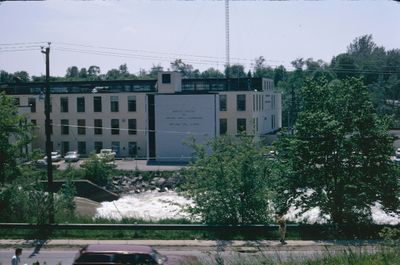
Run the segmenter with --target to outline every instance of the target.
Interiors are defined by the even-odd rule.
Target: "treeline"
[[[372,95],[372,102],[380,115],[392,115],[400,121],[400,113],[397,100],[400,100],[400,49],[387,50],[374,42],[372,35],[365,35],[355,39],[347,48],[347,51],[333,57],[329,63],[319,60],[299,58],[291,62],[291,71],[282,65],[274,67],[268,65],[265,58],[261,56],[255,59],[250,69],[246,69],[242,64],[235,64],[225,68],[223,72],[212,67],[202,71],[198,69],[180,59],[171,62],[169,70],[181,72],[184,78],[224,78],[263,77],[273,79],[276,87],[283,92],[283,125],[290,127],[295,123],[301,98],[299,92],[306,79],[317,79],[322,77],[330,81],[336,79],[343,80],[350,77],[362,78],[365,85],[367,85]],[[114,80],[122,80],[153,79],[157,77],[158,72],[165,70],[161,65],[154,65],[148,70],[142,69],[136,74],[130,73],[126,64],[121,64],[118,69],[112,69],[103,74],[99,66],[93,65],[87,68],[69,67],[64,77],[50,77],[54,81]],[[25,71],[10,73],[0,70],[0,83],[27,82],[41,82],[45,80],[45,76],[31,76]]]

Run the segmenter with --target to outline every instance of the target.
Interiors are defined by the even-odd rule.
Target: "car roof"
[[[138,245],[118,244],[92,244],[94,245],[89,245],[82,250],[82,252],[89,253],[100,252],[104,253],[117,252],[125,253],[129,252],[136,253],[150,254],[154,251],[151,246]]]

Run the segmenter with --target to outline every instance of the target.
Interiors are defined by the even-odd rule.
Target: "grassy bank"
[[[295,259],[283,261],[278,258],[273,259],[266,257],[249,257],[251,258],[236,257],[228,259],[216,256],[212,262],[201,262],[191,265],[396,265],[400,264],[400,253],[398,248],[386,248],[376,253],[367,253],[348,251],[342,254],[336,255],[328,252],[325,257],[305,259],[301,260]]]

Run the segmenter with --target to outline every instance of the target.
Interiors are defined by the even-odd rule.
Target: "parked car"
[[[98,158],[103,160],[106,161],[114,161],[115,159],[116,153],[111,149],[101,149],[99,154],[98,152],[97,156]]]
[[[47,168],[47,160],[43,159],[38,159],[40,160],[35,160],[31,162],[32,165],[38,168]],[[59,167],[59,165],[57,164],[52,164],[52,167],[55,169]]]
[[[79,153],[76,151],[69,151],[69,153],[68,151],[64,157],[65,161],[66,162],[75,162],[79,161],[80,157]]]
[[[102,265],[129,265],[138,264],[161,265],[166,263],[167,258],[159,253],[150,246],[132,245],[124,245],[104,244],[99,245],[89,245],[81,249],[77,255],[74,261],[73,265],[87,265],[91,264]]]
[[[400,158],[400,148],[397,148],[395,152],[395,157]]]
[[[61,161],[62,157],[60,153],[56,151],[55,152],[51,152],[51,158],[52,162],[57,162]],[[46,156],[42,159],[45,160],[47,161],[47,156]]]

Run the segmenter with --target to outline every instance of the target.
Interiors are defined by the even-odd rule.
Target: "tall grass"
[[[183,264],[196,265],[400,265],[400,248],[392,248],[390,249],[386,248],[374,253],[357,252],[349,250],[341,254],[329,253],[328,251],[323,257],[315,258],[301,258],[297,259],[291,258],[281,259],[278,257],[272,258],[260,255],[249,257],[241,257],[239,256],[231,258],[223,258],[219,255],[215,256],[213,261],[209,261],[186,263]]]

